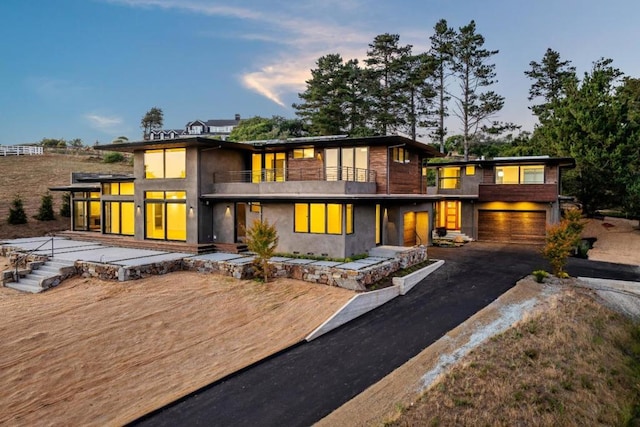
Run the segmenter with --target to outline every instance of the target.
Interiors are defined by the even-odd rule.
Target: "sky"
[[[412,44],[414,53],[427,51],[435,23],[442,18],[457,29],[475,19],[477,32],[485,37],[485,48],[500,51],[494,58],[498,82],[491,88],[506,98],[504,108],[494,119],[521,124],[525,130],[532,130],[536,119],[529,113],[527,96],[531,81],[524,75],[531,61],[540,61],[548,47],[560,52],[562,59],[571,60],[580,75],[590,70],[593,62],[605,56],[627,76],[640,77],[640,0],[236,0],[229,2],[210,0],[1,0],[0,13],[4,21],[0,27],[0,145],[32,143],[45,138],[82,139],[85,144],[107,143],[122,135],[132,140],[141,140],[140,120],[152,106],[164,110],[164,128],[183,128],[187,122],[198,119],[230,119],[239,113],[243,118],[280,116],[296,117],[291,104],[299,101],[297,94],[303,91],[319,56],[339,52],[344,59],[365,59],[368,46],[377,34],[399,34],[401,45]],[[450,135],[458,132],[458,123],[449,124]]]

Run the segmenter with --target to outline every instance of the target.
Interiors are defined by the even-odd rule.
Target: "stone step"
[[[39,293],[45,290],[40,285],[40,281],[32,278],[24,277],[26,278],[20,278],[20,282],[9,282],[5,284],[5,287],[8,287],[12,289],[21,291],[26,292],[35,293]]]

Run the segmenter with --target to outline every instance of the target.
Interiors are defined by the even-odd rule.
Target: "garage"
[[[478,240],[485,241],[494,241],[516,243],[544,243],[546,231],[546,211],[503,211],[481,210],[478,213]]]

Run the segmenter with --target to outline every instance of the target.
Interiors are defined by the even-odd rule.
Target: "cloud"
[[[336,0],[306,3],[272,1],[268,11],[264,10],[264,3],[247,1],[236,3],[247,5],[230,7],[203,0],[105,0],[110,3],[125,5],[131,7],[149,7],[237,19],[243,21],[252,21],[251,30],[233,35],[241,39],[264,42],[274,46],[262,57],[255,58],[251,68],[239,76],[239,81],[247,88],[284,107],[283,96],[303,90],[317,59],[325,54],[338,53],[346,59],[363,58],[367,48],[374,36],[374,31],[358,29],[356,24],[348,16],[344,17],[345,24],[330,22],[339,10],[348,15],[357,13],[361,2],[357,0]]]
[[[88,90],[88,87],[82,85],[65,79],[51,77],[33,76],[26,78],[26,85],[41,98],[59,101],[74,98],[81,95]]]
[[[85,114],[84,117],[89,123],[89,125],[93,128],[106,133],[117,133],[122,127],[123,119],[119,117],[109,117],[92,113],[88,114]]]

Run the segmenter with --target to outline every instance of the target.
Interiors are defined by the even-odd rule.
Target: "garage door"
[[[544,243],[545,237],[546,215],[546,211],[494,211],[480,210],[478,218],[478,240],[489,241],[524,243]]]

